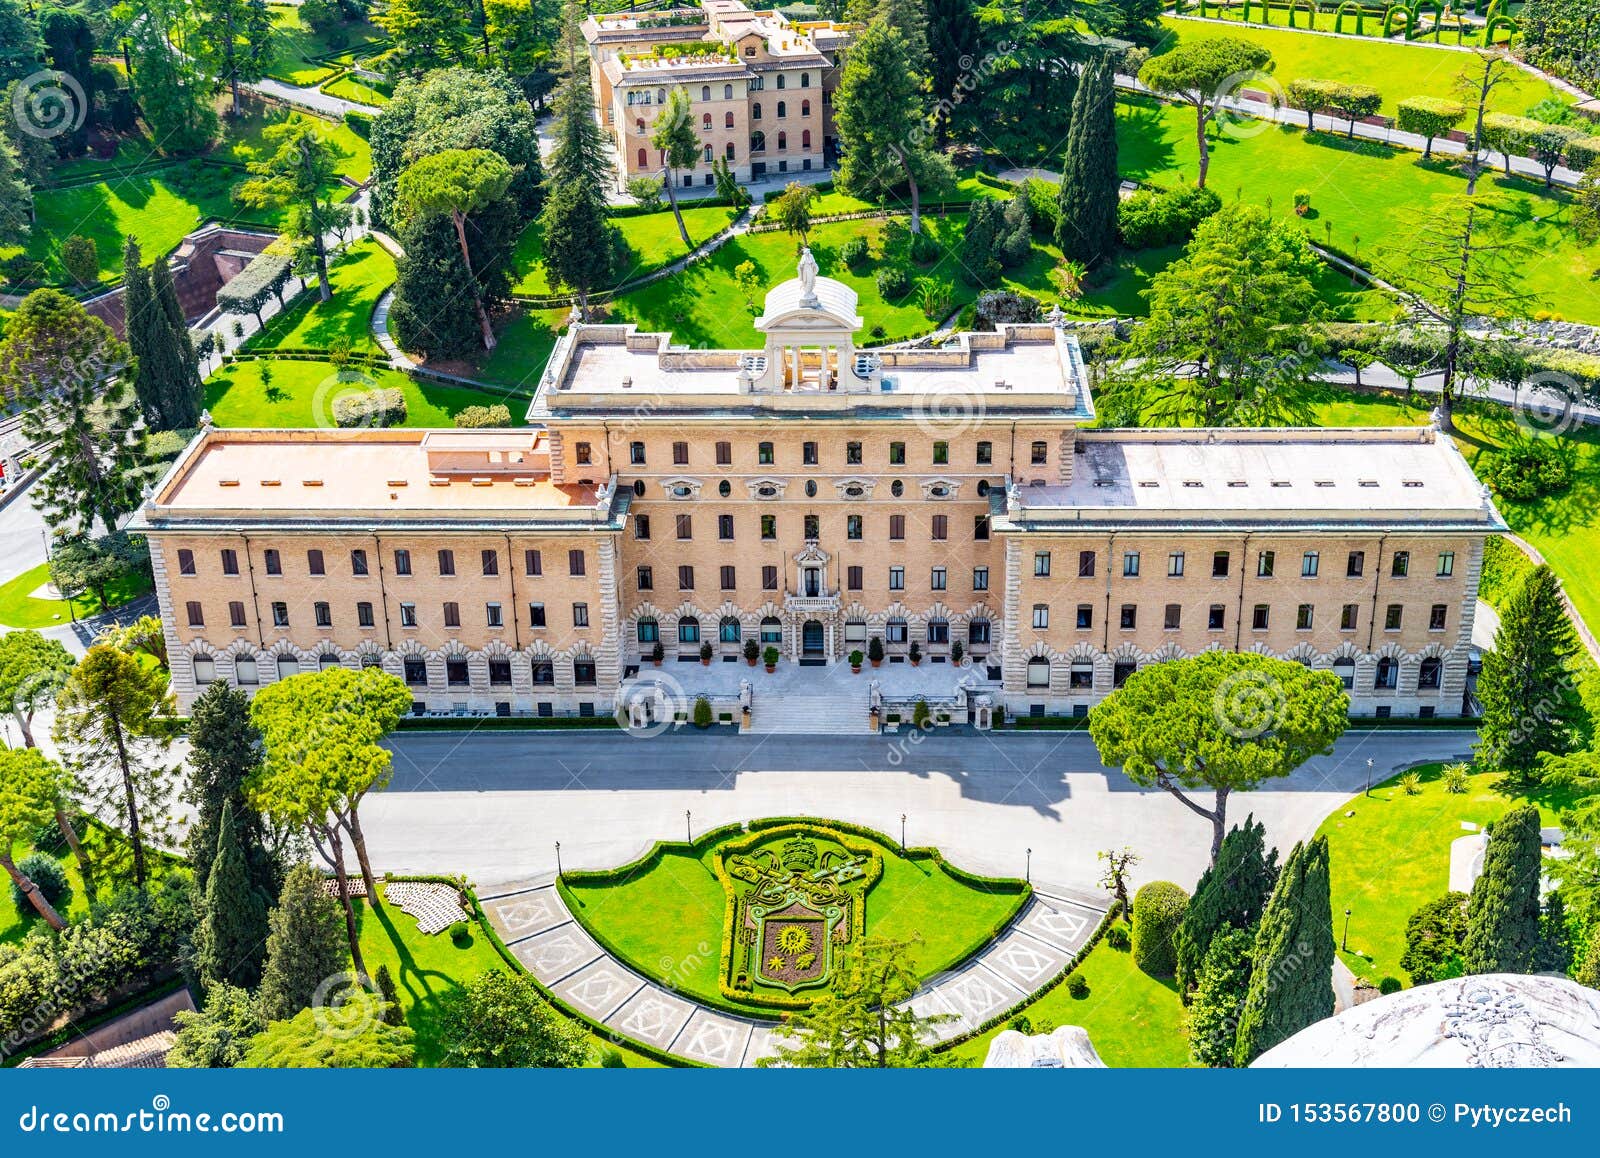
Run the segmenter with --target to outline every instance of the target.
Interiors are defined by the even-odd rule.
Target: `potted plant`
[[[913,726],[920,730],[926,729],[929,721],[930,711],[925,699],[919,698],[914,705],[912,719]]]
[[[759,656],[759,647],[757,643],[753,638],[745,641],[743,648],[743,654],[749,666],[756,666]]]
[[[922,655],[920,643],[916,641],[912,641],[908,654],[910,663],[914,667],[919,665]]]
[[[775,672],[780,656],[779,649],[775,646],[768,646],[764,651],[762,658],[765,666],[766,672],[770,674]]]
[[[664,646],[658,639],[654,644],[651,653],[651,660],[654,666],[659,667],[663,661],[664,655]]]
[[[863,653],[859,650],[853,650],[848,657],[853,675],[861,673],[863,658]]]
[[[699,696],[694,703],[692,722],[696,728],[705,729],[709,727],[713,720],[713,710],[709,699],[704,696]]]
[[[958,640],[951,645],[951,654],[952,662],[957,665],[961,664],[963,660],[965,652],[964,646],[962,642]]]
[[[872,668],[878,668],[883,660],[884,656],[884,647],[880,637],[874,636],[869,640],[868,657]]]
[[[700,659],[703,666],[709,666],[712,658],[713,649],[709,642],[703,642],[700,649]]]

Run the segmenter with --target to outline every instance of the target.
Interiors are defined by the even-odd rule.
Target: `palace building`
[[[1098,430],[1079,345],[1058,319],[954,336],[930,348],[857,350],[857,296],[803,253],[797,277],[772,289],[755,324],[760,348],[694,351],[630,325],[574,324],[556,345],[522,428],[502,430],[203,430],[157,487],[135,522],[149,538],[176,693],[185,708],[212,679],[250,688],[317,666],[379,664],[413,688],[418,713],[608,714],[636,687],[665,679],[683,694],[751,705],[755,725],[776,708],[761,681],[784,678],[784,696],[865,724],[869,706],[920,696],[980,725],[995,706],[1016,714],[1081,714],[1143,665],[1214,648],[1263,652],[1339,673],[1358,716],[1458,716],[1466,704],[1471,634],[1484,539],[1505,525],[1451,440],[1431,428]],[[841,661],[878,641],[886,654],[882,669],[840,678]],[[780,651],[781,678],[743,662],[748,642]]]
[[[701,7],[591,15],[583,23],[598,114],[612,141],[618,192],[635,176],[662,175],[664,156],[651,142],[651,132],[671,90],[681,88],[689,97],[693,122],[703,141],[702,157],[692,171],[672,174],[682,187],[715,186],[711,165],[721,159],[741,183],[774,175],[822,169],[832,164],[834,141],[831,102],[839,77],[840,54],[854,26],[823,21],[796,22],[776,11],[751,11],[739,0],[702,0]]]

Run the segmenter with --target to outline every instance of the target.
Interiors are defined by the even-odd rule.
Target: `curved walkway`
[[[489,921],[516,958],[547,990],[600,1025],[651,1047],[711,1067],[749,1067],[773,1055],[773,1024],[717,1011],[638,974],[601,947],[574,918],[558,894],[553,876],[485,889],[478,898]],[[1054,886],[1036,885],[1033,895],[1005,930],[962,966],[930,979],[908,1003],[920,1015],[944,1014],[952,1018],[933,1028],[936,1041],[971,1033],[1018,1006],[1075,962],[1108,910],[1097,898]]]

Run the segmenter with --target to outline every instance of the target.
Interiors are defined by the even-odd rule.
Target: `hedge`
[[[1189,903],[1189,894],[1175,883],[1168,881],[1154,881],[1142,886],[1135,894],[1132,905],[1133,915],[1132,953],[1135,962],[1141,970],[1152,977],[1165,978],[1173,976],[1176,964],[1174,935]]]
[[[1595,165],[1596,161],[1600,159],[1600,136],[1582,136],[1568,142],[1566,152],[1568,166],[1575,170],[1586,171]]]
[[[375,390],[344,394],[336,397],[333,404],[333,417],[338,427],[345,428],[370,427],[391,427],[404,425],[407,417],[407,406],[402,391],[396,388],[382,388]]]
[[[407,716],[401,718],[397,730],[475,730],[479,729],[506,730],[551,730],[589,728],[618,728],[617,720],[609,715],[597,715],[592,717],[556,717],[518,716],[446,717]]]

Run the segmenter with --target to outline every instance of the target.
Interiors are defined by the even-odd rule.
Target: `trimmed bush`
[[[1125,951],[1130,947],[1131,939],[1128,929],[1125,925],[1119,923],[1113,925],[1107,930],[1106,941],[1111,948],[1121,951]]]
[[[333,415],[336,423],[340,428],[387,427],[403,425],[407,417],[407,409],[403,394],[397,387],[347,393],[336,398],[333,405]]]
[[[511,425],[511,414],[508,406],[504,404],[493,404],[489,405],[474,405],[466,407],[454,415],[454,425],[458,428],[475,428],[506,427]]]
[[[1067,979],[1066,985],[1069,995],[1075,999],[1081,1000],[1089,996],[1089,985],[1082,973],[1074,972]]]
[[[903,298],[912,289],[912,280],[906,269],[890,266],[879,270],[875,278],[876,287],[880,295],[887,300],[897,300]]]
[[[1490,455],[1484,471],[1485,481],[1502,496],[1517,501],[1529,501],[1568,490],[1572,482],[1572,467],[1569,455],[1554,438],[1524,437],[1512,442]]]
[[[1566,148],[1567,164],[1575,170],[1586,171],[1600,160],[1600,136],[1582,136],[1569,141]]]
[[[1142,190],[1121,203],[1118,212],[1118,226],[1125,244],[1134,249],[1154,248],[1187,242],[1200,222],[1221,209],[1221,199],[1213,190],[1186,186],[1164,192]]]
[[[47,901],[59,912],[70,905],[73,891],[65,869],[58,859],[46,853],[35,851],[17,862],[18,871],[37,885]],[[11,894],[16,913],[25,918],[33,917],[37,911],[14,881],[11,885]]]
[[[1141,970],[1150,976],[1164,978],[1173,976],[1176,968],[1174,937],[1188,905],[1189,895],[1173,882],[1157,881],[1146,884],[1138,890],[1133,899],[1133,920],[1132,949],[1135,962]]]
[[[870,246],[866,237],[862,236],[853,236],[844,242],[840,247],[838,252],[839,258],[848,266],[852,268],[858,267],[867,261],[870,255]]]
[[[711,704],[708,698],[704,696],[698,696],[694,704],[693,711],[693,724],[698,728],[707,728],[713,723],[713,712]]]
[[[1403,988],[1403,984],[1399,979],[1392,976],[1386,976],[1381,979],[1378,987],[1381,994],[1386,995],[1398,992]]]

